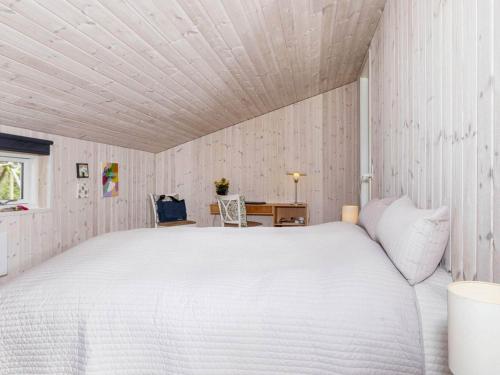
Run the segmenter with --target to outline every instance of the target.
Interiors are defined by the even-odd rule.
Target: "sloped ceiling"
[[[8,125],[155,152],[161,151],[217,130],[346,84],[356,79],[386,0],[38,0],[0,0],[0,124]]]

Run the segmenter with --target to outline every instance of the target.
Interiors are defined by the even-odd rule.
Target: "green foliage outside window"
[[[23,163],[17,162],[0,161],[0,201],[13,200],[19,200],[23,198],[23,191],[22,187],[23,179]]]

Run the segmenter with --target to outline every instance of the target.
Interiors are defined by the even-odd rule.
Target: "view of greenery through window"
[[[11,200],[18,200],[23,198],[23,192],[22,188],[23,178],[23,163],[19,162],[0,161],[0,201]]]

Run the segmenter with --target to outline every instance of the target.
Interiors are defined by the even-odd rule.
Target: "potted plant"
[[[229,180],[228,180],[224,177],[219,180],[217,180],[214,182],[216,189],[217,196],[218,195],[227,195],[229,186]]]

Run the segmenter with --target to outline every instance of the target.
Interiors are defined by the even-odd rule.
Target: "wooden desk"
[[[296,205],[292,203],[277,203],[255,204],[251,204],[245,203],[247,216],[273,216],[273,226],[281,227],[288,226],[306,226],[309,221],[307,204],[301,203]],[[291,222],[283,222],[279,220],[283,218],[288,219],[292,217],[302,217],[306,220],[304,224],[299,224]],[[220,215],[219,208],[217,203],[211,203],[209,209],[211,215]]]

